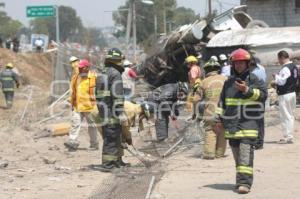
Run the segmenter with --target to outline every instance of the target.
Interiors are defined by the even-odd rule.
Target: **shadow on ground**
[[[203,187],[219,190],[234,191],[234,186],[236,185],[232,184],[212,184],[203,186]]]

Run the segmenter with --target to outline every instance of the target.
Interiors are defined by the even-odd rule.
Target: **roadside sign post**
[[[31,18],[38,17],[56,17],[56,42],[59,43],[59,7],[57,6],[53,6],[49,5],[51,6],[27,6],[26,10],[26,14],[28,18],[33,17]]]
[[[59,44],[60,38],[60,33],[59,28],[60,30],[59,25],[59,8],[56,4],[55,8],[56,6],[56,43]]]

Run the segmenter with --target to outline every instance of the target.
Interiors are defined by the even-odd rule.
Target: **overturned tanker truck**
[[[253,21],[251,17],[245,13],[246,6],[238,6],[227,11],[216,17],[211,20],[198,20],[191,24],[185,25],[178,28],[167,36],[162,36],[158,41],[156,45],[149,54],[148,58],[143,63],[141,73],[143,73],[147,82],[155,87],[158,87],[167,83],[173,83],[179,81],[187,81],[187,76],[188,70],[184,63],[185,58],[189,55],[194,55],[198,57],[201,57],[207,44],[217,33],[227,30],[241,30],[245,28]]]
[[[189,55],[194,55],[200,58],[200,63],[208,60],[212,55],[229,54],[234,50],[241,47],[248,49],[258,57],[267,70],[269,80],[272,72],[278,72],[279,68],[277,61],[277,52],[283,49],[287,50],[293,59],[297,60],[300,56],[300,27],[271,28],[264,22],[252,19],[246,12],[246,6],[238,6],[227,11],[209,21],[205,20],[201,20],[189,25],[182,26],[166,37],[159,40],[159,47],[156,47],[153,53],[145,61],[142,66],[142,71],[147,82],[155,87],[168,83],[172,83],[178,81],[187,81],[187,68],[184,63],[185,58]]]

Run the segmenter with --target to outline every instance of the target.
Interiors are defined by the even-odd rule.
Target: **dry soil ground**
[[[102,183],[111,178],[113,174],[109,174],[87,169],[88,165],[101,163],[101,151],[89,151],[85,149],[88,145],[88,136],[84,127],[80,137],[82,150],[79,150],[75,153],[70,153],[64,148],[63,143],[68,137],[48,137],[34,140],[35,135],[40,133],[44,126],[35,123],[48,115],[47,108],[49,78],[42,81],[38,78],[44,74],[51,76],[51,68],[44,57],[34,55],[37,75],[34,75],[31,84],[35,85],[32,100],[28,107],[24,120],[20,120],[30,92],[30,87],[23,86],[17,91],[13,110],[7,110],[0,108],[0,163],[5,161],[9,164],[4,168],[0,168],[0,199],[12,198],[17,199],[54,199],[66,198],[79,199],[88,198]],[[254,183],[251,193],[247,195],[239,195],[232,191],[235,180],[235,172],[234,163],[230,149],[228,149],[226,158],[208,161],[195,156],[198,152],[196,147],[184,151],[180,150],[173,154],[168,158],[162,161],[162,168],[166,172],[160,180],[156,178],[157,182],[152,192],[151,198],[161,199],[234,198],[284,199],[288,198],[295,199],[300,198],[300,152],[300,136],[298,131],[300,124],[297,120],[295,124],[295,144],[281,145],[275,143],[281,136],[280,124],[276,123],[266,128],[266,142],[264,150],[255,151],[255,176]],[[28,55],[23,55],[22,61],[25,68],[18,68],[21,72],[34,71],[26,60]],[[135,158],[126,153],[125,159],[135,165],[139,164]],[[267,116],[272,122],[277,116],[276,112]],[[16,59],[7,52],[3,52],[8,54],[5,59]],[[0,93],[0,106],[4,105],[3,97]],[[68,116],[53,121],[68,120]],[[44,67],[40,67],[41,63],[45,63]],[[25,77],[30,77],[30,72]],[[25,67],[30,67],[27,71]]]

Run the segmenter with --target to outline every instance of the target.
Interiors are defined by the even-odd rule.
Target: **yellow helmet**
[[[10,68],[13,68],[13,64],[11,63],[8,63],[7,62],[6,67]]]
[[[198,62],[198,60],[195,56],[191,55],[192,56],[188,56],[185,60],[187,63],[196,62]]]
[[[69,60],[70,63],[77,61],[79,61],[79,58],[75,57],[76,56],[71,56]]]

